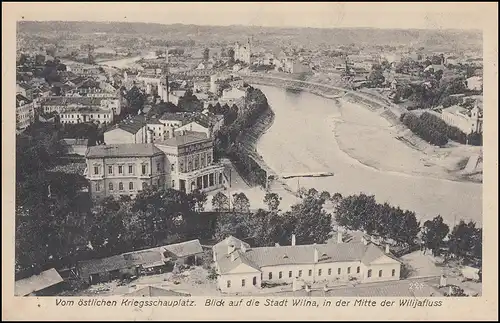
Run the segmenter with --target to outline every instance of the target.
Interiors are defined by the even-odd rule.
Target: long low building
[[[63,279],[57,271],[53,268],[40,273],[24,279],[19,280],[15,282],[15,296],[47,296],[55,294],[55,290],[63,283]]]
[[[262,284],[269,283],[283,283],[292,284],[297,281],[305,283],[348,281],[355,280],[360,283],[399,280],[400,276],[401,262],[390,253],[387,246],[385,250],[366,240],[359,243],[342,243],[342,236],[338,235],[338,243],[303,245],[295,245],[295,236],[292,237],[292,246],[281,246],[252,248],[246,243],[232,236],[220,242],[213,247],[213,254],[218,274],[218,286],[221,291],[227,293],[249,292],[261,288]]]

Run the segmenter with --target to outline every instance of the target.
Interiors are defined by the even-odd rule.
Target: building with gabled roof
[[[354,279],[360,283],[399,280],[400,274],[401,262],[391,254],[387,246],[384,250],[378,246],[366,240],[359,243],[342,243],[342,234],[338,234],[338,243],[303,245],[295,245],[295,236],[292,236],[292,244],[288,246],[261,247],[253,248],[243,241],[231,236],[215,245],[212,249],[218,275],[218,286],[221,291],[229,293],[242,292],[260,288],[262,283],[292,283],[296,280],[308,283],[335,281],[349,281]]]
[[[45,296],[53,294],[54,288],[59,285],[64,281],[58,272],[53,268],[44,271],[37,275],[34,275],[24,279],[19,280],[15,282],[15,290],[14,292],[16,296],[32,296],[30,295],[40,296],[45,295]]]

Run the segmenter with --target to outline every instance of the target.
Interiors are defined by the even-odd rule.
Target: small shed
[[[15,284],[15,296],[50,296],[55,294],[57,290],[62,284],[64,280],[54,268],[52,268],[37,275],[34,275],[30,277],[16,281]]]
[[[109,281],[115,279],[121,279],[132,276],[136,276],[138,273],[137,265],[132,260],[128,260],[122,255],[118,255],[105,258],[82,261],[78,262],[78,273],[80,278],[86,282],[93,284]]]
[[[165,258],[172,258],[175,262],[183,264],[198,264],[198,257],[202,255],[203,251],[202,247],[198,239],[193,240],[174,244],[168,245],[163,247],[164,253]]]
[[[139,274],[146,274],[144,275],[152,274],[156,274],[161,273],[165,271],[165,262],[163,261],[163,257],[161,253],[158,249],[147,250],[128,253],[122,255],[126,261],[129,261],[137,266]]]

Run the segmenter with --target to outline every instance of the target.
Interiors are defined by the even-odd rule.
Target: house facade
[[[192,132],[186,132],[179,136],[176,136],[165,141],[155,143],[156,147],[163,151],[166,157],[165,161],[166,177],[166,187],[176,189],[184,192],[189,193],[197,189],[204,191],[215,190],[224,186],[223,176],[224,165],[219,164],[215,164],[213,157],[213,140],[204,133]]]
[[[35,119],[35,103],[31,100],[28,99],[20,94],[16,94],[16,128],[19,130],[23,130],[27,128]]]
[[[90,184],[89,192],[93,198],[98,199],[108,196],[112,196],[116,197],[125,196],[135,197],[138,192],[150,186],[157,187],[163,187],[165,175],[165,156],[162,151],[155,147],[153,144],[148,143],[146,144],[132,144],[104,145],[89,147],[86,154],[86,161],[87,167],[84,174]]]
[[[441,119],[450,125],[458,128],[466,134],[469,134],[473,132],[482,133],[483,123],[482,113],[481,112],[477,105],[469,111],[462,107],[456,105],[443,109],[441,112]]]
[[[391,255],[387,247],[385,251],[372,243],[365,240],[359,243],[339,243],[304,245],[295,245],[295,238],[292,237],[292,246],[281,246],[252,248],[244,242],[231,236],[213,246],[213,255],[218,275],[218,288],[225,293],[251,292],[253,290],[260,289],[263,283],[280,283],[293,284],[299,282],[303,284],[338,282],[355,280],[361,283],[400,280],[401,262]]]

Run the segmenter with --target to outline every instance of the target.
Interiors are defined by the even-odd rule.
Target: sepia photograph
[[[225,297],[237,297],[249,302],[259,298],[263,307],[329,307],[336,297],[355,307],[394,297],[399,308],[429,308],[442,306],[445,299],[483,297],[483,227],[486,223],[483,196],[484,149],[491,159],[483,132],[483,122],[497,122],[485,98],[485,44],[480,10],[467,13],[470,3],[445,5],[411,4],[365,3],[313,3],[307,15],[305,3],[94,3],[52,3],[62,10],[17,5],[15,20],[15,61],[6,63],[15,75],[15,119],[15,131],[8,140],[15,146],[7,170],[13,178],[12,255],[14,297],[56,297],[54,305],[99,306],[113,297],[151,299],[187,307],[192,296],[206,298],[198,306],[223,306]]]

